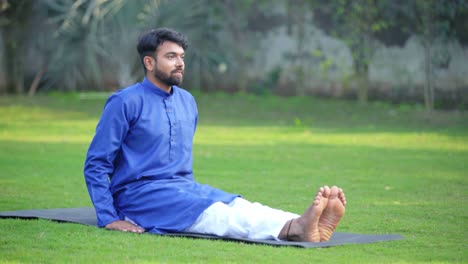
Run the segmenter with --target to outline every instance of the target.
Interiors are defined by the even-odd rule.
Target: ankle
[[[279,239],[282,240],[291,240],[292,234],[292,225],[294,224],[294,220],[296,219],[290,219],[292,220],[288,220],[284,225],[278,236]]]

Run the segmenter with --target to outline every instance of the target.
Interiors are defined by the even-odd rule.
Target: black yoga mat
[[[379,234],[375,235],[363,234],[345,233],[335,232],[329,241],[316,243],[306,242],[292,242],[286,241],[264,240],[243,239],[190,233],[176,233],[166,234],[166,236],[178,236],[196,238],[223,240],[234,241],[252,244],[263,244],[275,246],[291,246],[307,248],[327,247],[348,244],[361,244],[402,239],[402,236],[394,234]],[[46,209],[40,209],[13,211],[8,211],[0,212],[0,218],[40,219],[46,219],[61,222],[78,223],[86,225],[96,226],[96,216],[93,208],[86,207],[84,208],[68,208]]]

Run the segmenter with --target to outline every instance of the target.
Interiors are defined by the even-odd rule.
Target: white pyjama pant
[[[184,231],[189,232],[215,235],[219,236],[253,239],[270,239],[279,240],[278,235],[288,220],[299,217],[299,215],[268,207],[258,203],[252,203],[242,198],[238,197],[228,204],[220,202],[215,203],[206,209],[198,218],[192,226]]]

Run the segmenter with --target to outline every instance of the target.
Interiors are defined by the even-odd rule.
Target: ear
[[[148,72],[149,71],[153,71],[154,67],[155,69],[155,63],[156,65],[155,59],[150,56],[146,56],[143,58],[143,62]]]

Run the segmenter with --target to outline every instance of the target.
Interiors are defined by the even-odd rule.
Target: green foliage
[[[466,12],[468,3],[464,0],[457,0],[453,1],[449,0],[433,1],[415,0],[417,1],[406,1],[401,4],[394,14],[403,19],[393,22],[399,24],[405,30],[420,37],[421,42],[424,47],[425,60],[424,64],[425,72],[424,100],[427,111],[431,112],[434,108],[435,94],[433,83],[434,68],[440,65],[444,65],[444,63],[434,63],[435,60],[440,59],[441,52],[435,54],[431,49],[436,41],[440,41],[447,42],[456,37],[455,30],[454,21],[458,14]],[[445,60],[450,60],[450,58],[445,58]]]
[[[112,232],[82,225],[52,223],[48,221],[0,219],[0,262],[72,262],[95,263],[105,262],[220,263],[299,263],[310,262],[349,263],[412,263],[435,262],[442,263],[467,262],[467,230],[463,228],[468,212],[466,197],[468,153],[468,118],[456,112],[439,112],[432,120],[426,120],[423,111],[417,107],[377,103],[361,105],[345,101],[333,101],[302,97],[283,98],[274,96],[260,97],[246,94],[232,95],[221,93],[206,94],[196,93],[200,116],[194,148],[194,175],[201,182],[242,194],[248,199],[293,212],[302,213],[319,186],[325,184],[338,184],[344,188],[348,201],[347,212],[337,231],[364,233],[400,233],[405,240],[363,245],[351,245],[322,249],[280,248],[219,241],[186,239]],[[91,206],[82,174],[82,168],[87,147],[91,139],[105,99],[81,99],[75,94],[55,95],[51,97],[0,97],[0,187],[0,210]],[[301,122],[298,130],[296,119]]]
[[[384,35],[396,29],[406,34],[399,43],[406,41],[407,35],[418,34],[426,46],[437,39],[466,38],[467,0],[414,1],[392,0],[277,1],[265,1],[241,0],[237,1],[137,0],[104,1],[100,0],[49,0],[39,1],[17,0],[0,0],[0,29],[3,41],[0,59],[5,73],[0,75],[7,81],[0,80],[0,93],[25,93],[28,89],[34,93],[35,80],[40,91],[63,90],[71,91],[84,90],[111,91],[135,82],[144,76],[134,48],[138,35],[146,29],[158,27],[170,27],[183,32],[190,40],[184,86],[191,89],[251,92],[257,94],[270,94],[280,90],[287,85],[288,94],[304,95],[309,93],[304,87],[309,86],[308,77],[312,76],[329,82],[330,72],[343,77],[340,85],[360,88],[359,98],[366,102],[368,85],[368,67],[376,48],[380,46]],[[355,76],[349,76],[340,62],[330,59],[320,48],[310,44],[307,36],[315,33],[309,25],[314,22],[322,30],[347,44],[353,57]],[[282,59],[281,64],[275,68],[263,71],[267,47],[266,39],[282,31],[284,27],[288,36],[278,34],[296,44]],[[449,52],[430,50],[428,61],[434,68],[427,67],[427,73],[432,74],[437,67],[447,67],[450,61]],[[328,88],[329,84],[314,84],[318,87]],[[430,100],[434,97],[433,92],[426,97]],[[432,79],[428,76],[428,84]]]
[[[18,32],[23,34],[15,39],[22,48],[14,52],[4,50],[3,54],[6,58],[6,70],[11,65],[17,65],[29,49],[34,49],[35,55],[32,65],[18,65],[22,74],[32,66],[35,72],[46,71],[42,80],[42,86],[47,90],[54,86],[70,90],[82,89],[90,85],[109,81],[110,86],[118,86],[135,81],[133,74],[134,63],[128,61],[129,53],[134,53],[136,36],[139,27],[147,23],[148,14],[159,5],[159,1],[155,0],[149,1],[140,0],[134,1],[109,1],[91,0],[75,1],[53,0],[44,1],[4,1],[8,4],[3,11],[11,23],[5,24],[0,29],[4,32]],[[22,84],[30,79],[20,74]],[[25,26],[19,27],[16,21],[22,21]],[[20,6],[22,2],[30,4]],[[42,34],[33,34],[40,31]],[[19,93],[25,92],[17,89]],[[95,89],[100,87],[91,87]]]
[[[354,67],[359,79],[365,81],[358,84],[363,92],[359,92],[360,99],[365,101],[367,97],[367,86],[366,81],[368,74],[368,68],[374,52],[380,44],[378,40],[381,34],[390,28],[397,29],[410,35],[414,34],[420,37],[425,48],[425,67],[426,75],[425,100],[426,106],[429,110],[433,109],[434,101],[434,88],[432,87],[433,63],[432,53],[429,48],[438,40],[447,41],[457,37],[456,32],[455,19],[468,11],[468,4],[467,0],[448,0],[434,1],[430,0],[400,1],[386,1],[360,0],[354,1],[338,0],[336,1],[310,1],[314,11],[314,16],[316,23],[330,34],[343,40],[351,50],[354,61]],[[445,57],[445,61],[450,60]]]
[[[13,93],[24,93],[24,79],[25,77],[24,68],[27,64],[25,62],[26,57],[24,52],[27,48],[26,42],[31,38],[28,33],[29,18],[32,14],[32,6],[34,5],[31,1],[25,0],[19,0],[11,3],[5,0],[0,3],[0,32],[3,42],[3,53],[0,49],[0,68],[5,70],[5,75],[4,85],[0,85],[0,94],[8,92]]]
[[[374,37],[375,34],[387,28],[390,22],[383,15],[384,11],[381,6],[381,1],[366,0],[350,1],[341,0],[339,1],[311,1],[312,8],[314,9],[315,21],[318,25],[325,29],[328,33],[341,39],[349,46],[355,61],[355,69],[358,74],[365,73],[370,59],[377,45],[376,39]],[[322,23],[329,23],[329,25],[325,25]]]
[[[16,30],[27,35],[31,32],[42,32],[37,37],[29,39],[24,37],[16,38],[26,49],[35,48],[36,55],[34,74],[44,71],[44,77],[40,76],[42,90],[49,90],[58,87],[67,90],[102,90],[101,84],[105,84],[108,90],[119,88],[134,82],[143,76],[135,51],[137,35],[146,29],[158,27],[169,27],[181,31],[189,37],[191,46],[187,60],[191,67],[187,69],[187,85],[197,87],[217,85],[219,78],[238,79],[245,83],[240,85],[245,93],[248,79],[246,71],[256,52],[261,37],[250,33],[249,29],[256,24],[258,13],[263,14],[261,18],[269,18],[272,8],[268,1],[235,1],[215,2],[204,0],[200,1],[168,0],[105,1],[95,0],[69,1],[61,0],[21,1],[7,5],[4,12],[10,16],[2,20],[4,26],[1,30],[15,29],[13,25],[18,23],[4,21],[24,21],[25,26]],[[15,59],[20,53],[4,52],[6,58]],[[19,74],[22,83],[31,84],[28,78]],[[17,65],[22,73],[26,70],[23,65]],[[263,31],[268,24],[263,23],[259,30]],[[237,44],[240,40],[245,46],[241,49]],[[34,16],[24,15],[35,10]],[[23,7],[17,3],[29,3]],[[224,65],[224,70],[220,71],[220,65]]]
[[[159,1],[100,1],[96,0],[82,1],[74,1],[49,0],[41,3],[38,7],[47,12],[46,20],[53,33],[53,38],[45,38],[43,46],[48,58],[47,65],[49,78],[52,83],[57,83],[69,90],[74,90],[92,84],[96,84],[103,80],[109,82],[110,86],[119,87],[133,82],[137,79],[133,75],[133,69],[137,63],[128,59],[134,57],[135,41],[137,37],[138,28],[145,24],[151,10],[157,8]],[[112,65],[109,73],[107,65]],[[122,35],[128,36],[122,39]]]
[[[255,94],[255,95],[266,96],[273,95],[277,84],[278,84],[282,71],[282,67],[278,66],[276,67],[275,67],[264,75],[264,77],[257,81],[253,82],[250,83],[249,88],[249,92]]]
[[[349,48],[352,54],[356,78],[363,81],[359,83],[358,96],[361,102],[366,102],[368,95],[368,70],[370,62],[375,51],[380,44],[376,38],[375,35],[387,28],[391,22],[387,17],[383,15],[385,11],[382,6],[386,1],[363,0],[351,1],[340,0],[338,1],[311,1],[310,3],[314,11],[314,19],[317,24],[331,35],[343,40]],[[329,63],[320,66],[327,68]]]

